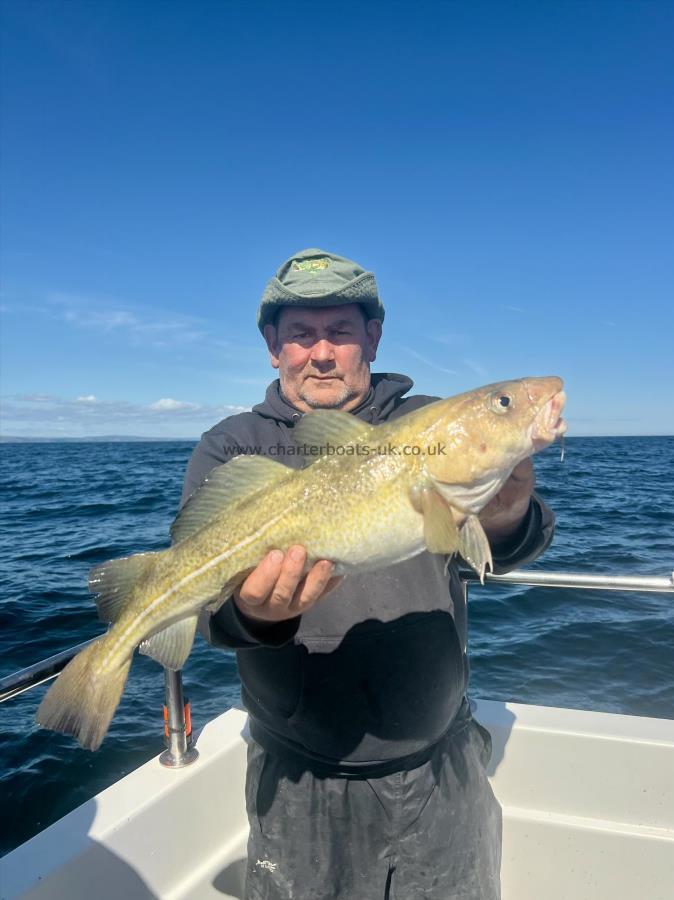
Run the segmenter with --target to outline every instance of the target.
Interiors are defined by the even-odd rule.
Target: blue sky
[[[3,5],[2,136],[2,387],[5,435],[133,435],[195,437],[223,416],[259,401],[272,374],[254,319],[263,284],[286,257],[302,247],[319,246],[354,258],[376,273],[388,316],[376,369],[408,373],[420,392],[449,395],[496,380],[533,374],[560,374],[567,382],[570,434],[674,434],[674,115],[674,5],[670,2],[419,2],[411,3],[198,2],[5,0]]]

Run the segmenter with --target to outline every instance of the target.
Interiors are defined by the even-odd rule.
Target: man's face
[[[304,413],[317,408],[334,408],[349,410],[357,406],[367,394],[370,386],[370,363],[375,360],[377,347],[381,334],[381,322],[372,319],[367,322],[358,304],[320,308],[282,307],[276,326],[266,325],[264,332],[273,367],[278,369],[282,393],[286,399]]]

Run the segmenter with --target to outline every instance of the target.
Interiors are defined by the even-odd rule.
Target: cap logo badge
[[[316,274],[321,270],[329,268],[330,264],[330,260],[327,258],[319,258],[317,259],[313,259],[297,261],[293,261],[291,268],[295,271],[300,271],[307,272],[310,274]]]

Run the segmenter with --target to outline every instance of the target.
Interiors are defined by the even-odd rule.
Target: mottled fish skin
[[[198,613],[205,607],[215,608],[238,586],[269,551],[301,544],[308,549],[307,569],[319,558],[335,562],[335,574],[382,568],[428,549],[450,555],[460,551],[482,575],[491,562],[488,545],[475,516],[498,491],[518,463],[565,431],[560,415],[565,400],[560,379],[554,376],[499,383],[436,402],[382,426],[368,426],[346,413],[323,411],[307,414],[296,428],[298,443],[321,443],[326,429],[334,446],[351,447],[351,453],[323,455],[298,472],[261,458],[244,457],[216,469],[174,525],[181,539],[168,550],[110,562],[92,572],[92,590],[100,590],[99,611],[114,623],[107,634],[69,663],[42,702],[36,718],[40,725],[74,735],[82,745],[95,750],[103,739],[120,698],[135,648],[150,638],[145,651],[173,669],[181,667],[190,650]],[[251,491],[223,492],[224,505],[217,506],[217,477],[226,468],[225,478],[257,472]],[[210,499],[215,503],[201,516],[198,505]]]

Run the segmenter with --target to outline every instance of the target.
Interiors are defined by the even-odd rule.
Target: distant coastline
[[[147,443],[160,442],[174,442],[197,443],[200,438],[172,437],[155,437],[116,435],[94,436],[82,436],[76,437],[72,436],[54,437],[26,436],[6,436],[0,435],[0,443],[14,443],[18,444],[35,443],[130,443],[143,442]],[[565,435],[565,441],[572,441],[584,439],[621,438],[627,439],[640,438],[669,438],[674,437],[672,434],[625,434],[609,435],[604,434],[600,435]]]
[[[179,442],[194,443],[198,442],[199,438],[171,437],[152,437],[117,435],[72,437],[68,436],[60,437],[14,436],[6,436],[0,435],[0,443],[98,443],[165,442]]]

